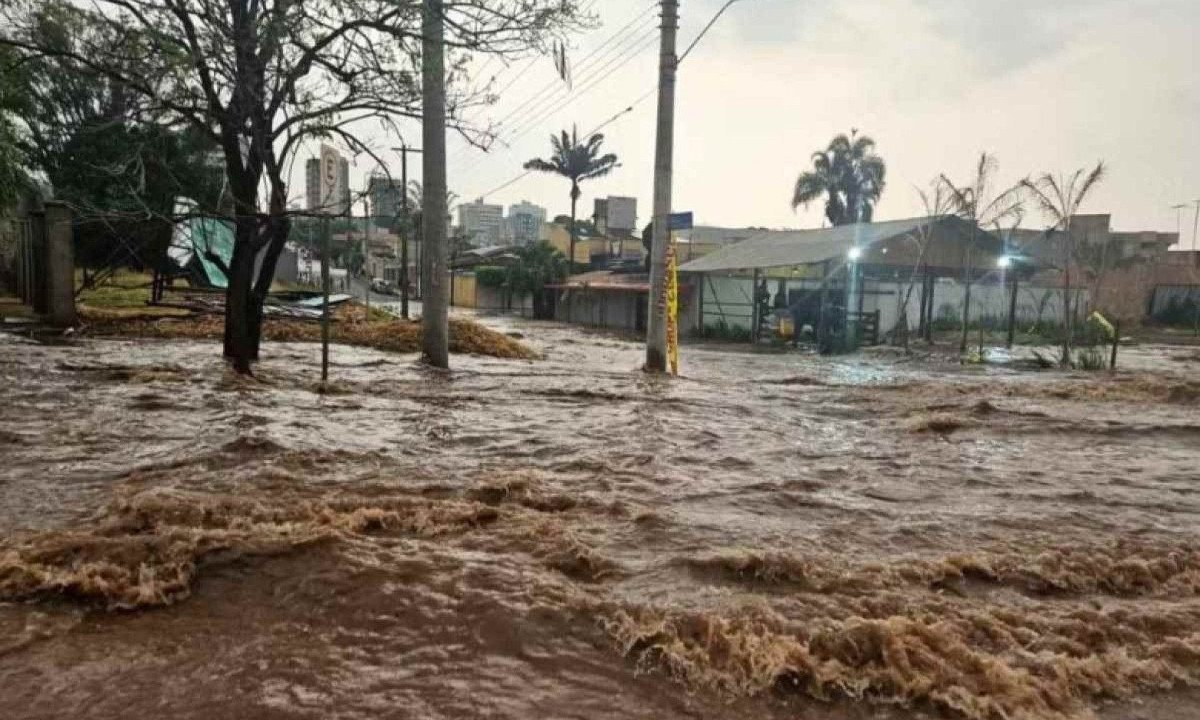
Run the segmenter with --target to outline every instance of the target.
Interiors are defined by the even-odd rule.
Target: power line
[[[597,54],[616,43],[616,47],[622,47],[624,33],[639,22],[656,7],[656,2],[651,2],[647,7],[618,29],[581,59],[576,69],[577,72],[587,72],[611,53],[607,52],[596,58]],[[511,110],[494,124],[499,127],[515,117],[525,113],[533,105],[542,106],[543,102],[558,95],[562,91],[562,87],[556,79],[546,84]],[[534,57],[524,66],[515,78],[497,94],[503,94],[529,70],[540,57]],[[460,156],[470,151],[469,147],[456,154]]]
[[[540,55],[535,55],[521,68],[521,72],[517,73],[501,90],[495,94],[501,95],[510,88],[523,77],[525,71],[531,68],[542,56]],[[478,72],[479,75],[483,75],[484,71],[500,55],[494,54],[490,54],[484,65]],[[580,14],[588,12],[591,8],[599,0],[589,0],[580,10]],[[507,66],[496,73],[493,79],[497,78],[506,70],[511,66]],[[472,119],[476,118],[486,110],[481,108],[474,115]]]
[[[599,55],[595,53],[583,59],[574,70],[574,74],[586,76],[598,67],[603,67],[612,61],[612,57],[621,55],[634,45],[640,42],[640,38],[656,30],[652,26],[640,32],[622,35],[626,30],[642,18],[640,16],[613,35],[612,39],[620,38],[610,49]],[[502,127],[508,120],[513,119],[511,125],[518,125],[524,122],[528,117],[537,113],[545,104],[555,102],[560,94],[568,95],[583,81],[573,82],[573,87],[565,88],[555,82],[546,87],[552,92],[531,99],[499,121],[497,125]]]
[[[633,102],[627,107],[587,132],[582,136],[588,138],[614,123],[625,115],[633,112],[647,97],[652,96],[657,88],[650,88],[646,93]],[[525,170],[521,174],[499,186],[478,196],[485,198],[491,194],[495,194],[527,177],[534,170]]]
[[[546,106],[537,114],[520,127],[513,130],[513,134],[508,139],[509,144],[515,143],[527,135],[541,122],[565,110],[621,68],[634,59],[655,42],[656,30],[652,30],[638,39],[639,45],[612,59],[585,80],[585,85],[566,97],[559,100],[566,100],[560,104]],[[463,169],[462,173],[467,173],[496,156],[485,155]]]
[[[676,69],[698,44],[727,9],[738,0],[729,0],[720,8],[682,53],[676,63]],[[589,137],[626,114],[630,113],[641,103],[655,93],[658,87],[653,87],[648,91],[640,96],[627,107],[613,116],[596,128],[586,133],[584,137]],[[528,176],[532,171],[526,170],[503,184],[482,195],[484,197],[503,190]],[[534,123],[553,116],[556,112],[564,109],[597,84],[593,83],[549,115],[535,119]],[[602,81],[628,62],[631,56],[599,80]],[[1196,224],[1200,227],[1200,200],[1197,200]],[[526,130],[512,139],[514,143],[529,132]],[[470,166],[467,170],[473,169],[480,164],[476,163]],[[644,46],[635,51],[635,55],[641,52]],[[1197,242],[1193,237],[1193,243]]]
[[[732,4],[739,0],[728,0],[714,15],[706,25],[680,56],[677,62],[678,66],[685,59],[721,16]]]

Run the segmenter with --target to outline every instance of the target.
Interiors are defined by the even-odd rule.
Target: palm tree
[[[1020,184],[1005,190],[989,198],[992,178],[998,167],[995,157],[983,151],[976,166],[974,177],[969,185],[957,186],[944,174],[940,175],[936,182],[949,197],[951,206],[957,215],[971,223],[972,229],[963,260],[964,299],[961,325],[960,352],[965,353],[967,348],[972,279],[972,256],[979,228],[983,226],[999,227],[1001,223],[1021,213],[1023,204],[1019,196]]]
[[[557,174],[571,180],[571,218],[568,262],[574,263],[577,232],[575,219],[577,202],[581,195],[580,182],[605,176],[619,165],[617,155],[610,153],[600,154],[604,136],[598,133],[591,135],[581,144],[578,139],[577,128],[573,127],[570,135],[565,129],[560,136],[551,135],[553,152],[549,160],[537,158],[530,160],[523,165],[526,170]]]
[[[1086,176],[1084,168],[1077,170],[1069,176],[1063,174],[1056,177],[1050,173],[1045,173],[1033,180],[1026,178],[1020,185],[1028,192],[1050,222],[1047,231],[1049,237],[1053,237],[1058,230],[1061,234],[1061,260],[1064,277],[1063,294],[1064,330],[1061,361],[1065,366],[1071,363],[1073,312],[1071,296],[1071,267],[1075,254],[1075,239],[1072,233],[1072,222],[1084,200],[1096,184],[1104,178],[1106,170],[1102,160]]]
[[[850,135],[840,134],[831,141],[826,149],[812,153],[813,169],[802,173],[796,181],[792,202],[793,209],[807,205],[821,196],[825,196],[825,216],[833,226],[860,222],[870,222],[876,205],[885,186],[886,166],[882,158],[875,154],[875,141],[867,136],[858,136],[855,128]]]

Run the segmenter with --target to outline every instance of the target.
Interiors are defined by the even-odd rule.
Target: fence
[[[43,213],[31,213],[30,215],[9,220],[0,255],[3,259],[6,277],[15,295],[25,304],[31,306],[36,313],[45,313],[48,305],[48,294],[45,279],[47,258],[46,252],[45,217]]]

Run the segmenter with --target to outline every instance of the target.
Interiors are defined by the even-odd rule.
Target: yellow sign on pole
[[[673,236],[668,245],[666,263],[666,289],[667,301],[666,326],[668,363],[672,374],[678,375],[679,356],[678,335],[678,309],[679,301],[676,247]]]

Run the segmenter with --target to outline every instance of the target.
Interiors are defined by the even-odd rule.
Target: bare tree
[[[898,298],[897,322],[893,334],[901,334],[902,344],[907,351],[909,335],[907,312],[918,276],[924,280],[924,268],[936,220],[952,211],[953,205],[950,195],[936,178],[928,191],[920,188],[916,188],[923,205],[926,217],[931,220],[919,226],[905,238],[916,246],[917,254],[906,287]]]
[[[38,40],[36,15],[47,3],[16,0],[0,7],[0,43],[28,57],[62,57],[95,75],[120,83],[131,102],[169,123],[186,124],[209,136],[222,149],[236,243],[227,270],[224,353],[238,372],[249,373],[258,353],[264,300],[289,231],[288,184],[291,165],[313,139],[330,140],[380,161],[364,131],[380,126],[399,136],[398,120],[422,116],[420,74],[423,0],[92,0],[92,20],[109,29],[95,40],[72,47]],[[466,51],[513,55],[549,47],[549,40],[568,28],[578,14],[578,0],[455,0],[440,12],[446,47],[459,55],[447,63],[447,124],[469,134],[461,120],[463,109],[485,101],[487,92],[471,87],[465,65]],[[137,58],[137,72],[130,72],[131,58]],[[65,6],[69,0],[50,0]]]
[[[957,186],[942,173],[936,181],[948,195],[952,206],[958,215],[972,224],[972,233],[964,253],[963,266],[964,299],[962,311],[962,324],[960,340],[960,352],[966,352],[968,340],[973,264],[973,255],[976,248],[980,227],[997,227],[1008,218],[1020,212],[1023,204],[1019,192],[1020,184],[991,196],[991,188],[993,176],[998,168],[995,158],[984,151],[980,156],[970,185]]]
[[[1062,174],[1057,177],[1050,173],[1044,173],[1035,179],[1024,179],[1021,184],[1038,205],[1049,222],[1048,229],[1049,237],[1059,239],[1060,262],[1063,275],[1063,302],[1064,324],[1061,363],[1068,366],[1071,362],[1071,346],[1073,339],[1073,310],[1071,276],[1071,268],[1076,256],[1076,248],[1072,225],[1074,217],[1091,190],[1104,178],[1106,170],[1102,160],[1088,173],[1082,168],[1069,175]]]

